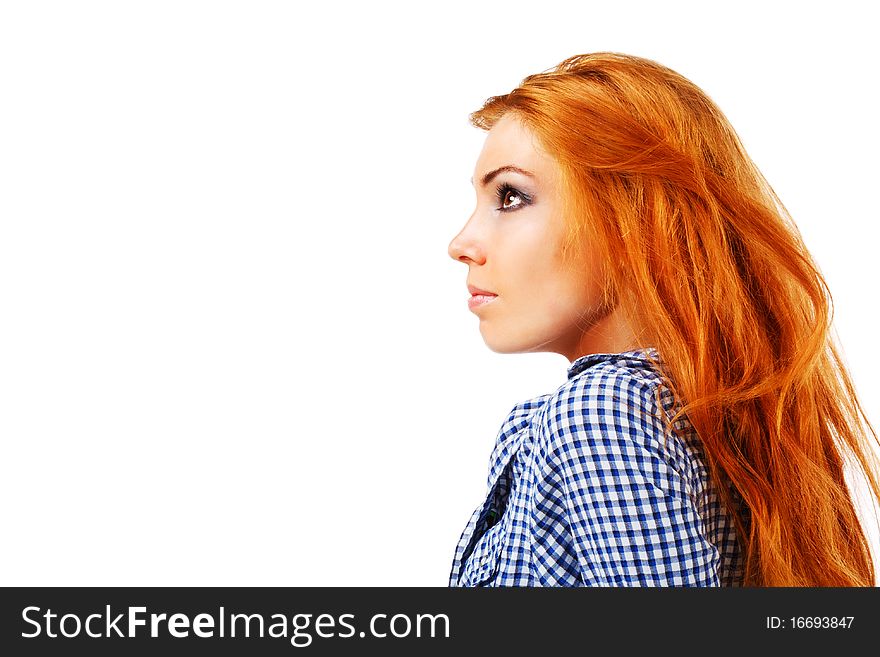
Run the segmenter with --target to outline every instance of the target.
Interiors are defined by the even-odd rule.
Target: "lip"
[[[474,294],[468,300],[468,306],[471,311],[475,310],[489,304],[497,298],[497,295],[488,295]]]
[[[467,288],[471,295],[476,295],[497,296],[493,292],[482,289],[472,285],[468,284]]]
[[[474,311],[494,301],[498,297],[495,293],[482,289],[468,283],[467,288],[471,295],[471,296],[468,300],[468,306],[471,311]]]

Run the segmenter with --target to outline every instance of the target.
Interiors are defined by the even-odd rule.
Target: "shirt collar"
[[[616,353],[598,353],[585,355],[578,358],[570,364],[567,373],[567,378],[570,380],[588,368],[600,362],[622,360],[635,360],[646,364],[650,364],[648,357],[649,353],[655,360],[660,361],[656,347],[648,347],[646,348]]]

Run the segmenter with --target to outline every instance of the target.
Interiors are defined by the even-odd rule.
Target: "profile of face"
[[[463,228],[451,241],[448,248],[450,257],[468,266],[467,283],[470,292],[490,292],[488,300],[478,294],[469,299],[470,310],[479,318],[479,329],[487,346],[497,353],[553,352],[565,355],[570,361],[589,353],[616,353],[633,347],[633,333],[616,311],[602,306],[601,263],[586,250],[585,260],[578,268],[567,267],[563,261],[564,224],[562,215],[559,165],[541,146],[536,136],[514,115],[508,112],[488,132],[475,168],[473,180],[477,198],[476,207]]]

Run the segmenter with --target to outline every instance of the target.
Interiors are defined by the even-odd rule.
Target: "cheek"
[[[561,236],[555,233],[549,235],[544,225],[537,223],[519,233],[504,246],[506,267],[502,277],[509,286],[509,302],[518,305],[523,304],[522,311],[541,318],[545,322],[567,322],[601,301],[601,291],[596,272],[591,269],[573,271],[564,264],[561,252]]]
[[[586,312],[598,306],[602,299],[601,290],[595,280],[583,274],[577,277],[569,272],[556,270],[548,273],[538,297],[541,309],[549,321],[558,320],[559,323],[568,323],[575,320]]]
[[[549,327],[571,323],[577,312],[580,299],[576,289],[559,277],[557,272],[550,270],[538,270],[534,268],[522,268],[521,273],[520,284],[515,298],[516,314],[530,325]]]

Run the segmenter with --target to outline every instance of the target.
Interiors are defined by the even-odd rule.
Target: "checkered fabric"
[[[743,563],[733,523],[708,473],[700,441],[685,416],[675,422],[676,435],[667,437],[655,394],[662,381],[645,354],[660,360],[654,347],[644,350],[586,355],[571,363],[567,382],[556,391],[516,405],[500,429],[490,460],[487,498],[473,513],[458,542],[448,584],[454,586],[742,586]],[[662,409],[671,416],[672,392],[661,386]]]

